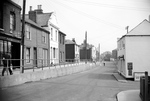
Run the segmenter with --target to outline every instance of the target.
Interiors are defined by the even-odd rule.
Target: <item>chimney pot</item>
[[[43,5],[37,5],[37,9],[41,9],[41,6]]]
[[[32,11],[32,6],[30,6],[30,11]]]

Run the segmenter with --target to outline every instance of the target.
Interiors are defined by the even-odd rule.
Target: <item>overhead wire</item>
[[[76,3],[80,3],[88,5],[96,6],[110,8],[119,9],[130,10],[143,11],[149,12],[150,8],[144,8],[138,7],[124,6],[117,5],[107,4],[95,2],[87,1],[79,0],[81,1],[77,0],[62,0],[64,1]]]
[[[71,7],[63,3],[59,2],[56,0],[50,0],[68,9],[81,15],[85,16],[89,18],[97,21],[110,26],[114,27],[118,29],[124,30],[124,27],[122,27],[118,25],[105,21],[94,16],[93,16],[81,11]]]

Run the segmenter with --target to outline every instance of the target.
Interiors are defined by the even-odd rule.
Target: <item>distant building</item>
[[[17,61],[12,61],[12,65],[15,66],[19,66],[20,68],[20,60],[18,59],[22,58],[20,57],[21,51],[20,44],[21,46],[21,7],[17,4],[10,0],[2,0],[0,4],[0,59],[2,59],[2,55],[6,53],[10,53],[12,57],[12,59],[17,59],[19,60]],[[2,65],[2,63],[0,60],[0,65]]]
[[[112,58],[116,60],[117,58],[117,49],[113,49],[115,50],[112,50]]]
[[[84,43],[80,45],[80,57],[81,61],[84,60],[82,61],[86,60],[91,61],[94,60],[92,59],[96,57],[96,51],[93,47],[93,45],[89,45],[88,43],[86,48],[85,42],[84,40]]]
[[[150,73],[150,40],[150,22],[149,22],[146,20],[145,20],[142,22],[125,35],[120,38],[117,43],[118,45],[118,49],[117,47],[118,53],[118,72],[122,74],[125,78],[132,78],[134,77],[134,73],[139,72],[143,72],[148,71]]]
[[[66,62],[79,62],[80,61],[80,57],[79,46],[80,45],[76,44],[75,39],[71,40],[66,40],[65,42],[65,46],[66,58]]]
[[[29,18],[26,18],[25,21],[25,40],[24,40],[25,50],[24,57],[25,59],[24,63],[25,67],[32,67],[47,66],[49,62],[48,60],[50,59],[50,55],[49,55],[50,50],[49,43],[50,45],[49,38],[49,31],[43,28],[36,23],[31,19],[30,19],[32,15],[29,10]]]
[[[59,31],[59,40],[58,38],[59,42],[59,63],[64,63],[66,58],[65,53],[65,38],[66,34],[61,31]]]
[[[49,38],[50,42],[50,63],[52,64],[59,63],[59,46],[58,35],[59,29],[55,13],[53,12],[47,13],[43,13],[42,6],[43,5],[38,5],[37,8],[38,9],[32,10],[32,6],[30,6],[30,9],[29,14],[33,15],[29,18],[29,15],[26,15],[26,17],[27,17],[36,23],[40,26],[48,30],[49,30],[50,34]]]

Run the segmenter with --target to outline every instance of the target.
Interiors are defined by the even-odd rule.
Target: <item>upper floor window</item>
[[[44,33],[42,33],[42,42],[46,43],[46,34]]]
[[[55,34],[56,38],[55,38],[57,42],[57,29],[55,32],[56,36]]]
[[[31,38],[30,27],[28,26],[26,26],[26,38],[31,40]]]
[[[64,40],[65,40],[63,35],[62,38],[62,42],[64,45]]]
[[[51,28],[51,40],[53,40],[53,28]]]
[[[11,32],[12,34],[15,29],[16,24],[15,23],[15,13],[14,12],[10,12],[10,34]]]
[[[60,45],[61,43],[61,35],[60,33],[59,37]]]

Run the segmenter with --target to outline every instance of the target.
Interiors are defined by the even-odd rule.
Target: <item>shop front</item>
[[[5,34],[2,33],[4,32],[0,32],[0,60],[3,60],[2,59],[4,54],[9,53],[11,54],[12,62],[12,64],[14,68],[18,67],[19,69],[20,65],[20,50],[21,48],[20,47],[21,39],[15,37]],[[0,66],[4,65],[2,63],[2,61],[1,61],[0,61]]]

